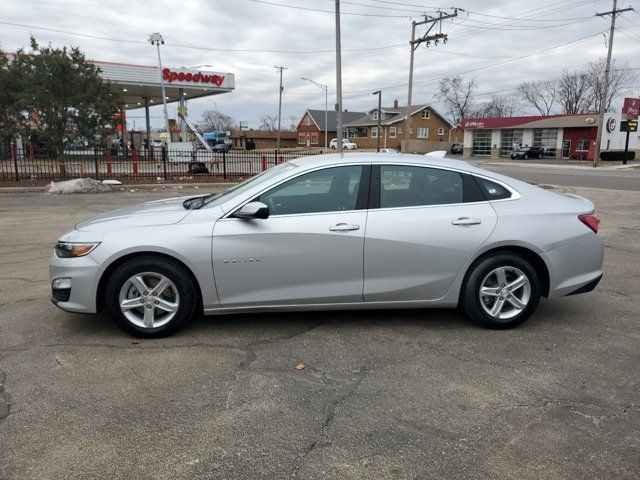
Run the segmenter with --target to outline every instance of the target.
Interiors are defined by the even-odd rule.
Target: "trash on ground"
[[[78,178],[57,183],[53,182],[43,191],[48,194],[55,193],[61,194],[84,193],[104,193],[112,191],[109,185],[104,184],[99,181],[89,178]]]

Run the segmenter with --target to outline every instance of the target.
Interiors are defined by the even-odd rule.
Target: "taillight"
[[[599,232],[598,231],[600,222],[600,218],[597,214],[593,213],[586,214],[582,214],[578,215],[578,219],[595,233]]]

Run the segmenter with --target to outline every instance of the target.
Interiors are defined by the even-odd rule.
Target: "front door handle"
[[[467,226],[481,224],[481,220],[476,218],[462,217],[452,221],[452,225],[465,226]]]
[[[339,232],[348,231],[359,230],[360,226],[356,224],[339,223],[330,227],[329,228],[330,231],[335,231]]]

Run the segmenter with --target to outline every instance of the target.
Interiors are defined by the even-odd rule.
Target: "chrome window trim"
[[[503,199],[472,202],[466,202],[430,205],[421,205],[402,207],[373,208],[367,208],[366,211],[370,211],[424,208],[433,207],[454,206],[513,201],[522,198],[521,194],[514,188],[502,181],[489,176],[473,172],[457,167],[444,167],[439,165],[423,164],[418,164],[414,162],[393,162],[371,161],[371,163],[361,163],[345,162],[329,165],[323,165],[297,173],[295,176],[289,177],[260,191],[238,205],[230,209],[219,221],[228,219],[238,210],[247,203],[251,202],[254,197],[261,195],[265,192],[299,176],[321,170],[326,169],[345,166],[395,166],[393,165],[427,168],[449,171],[485,179],[498,184],[506,189],[511,193],[511,197]],[[304,216],[322,214],[331,214],[349,212],[356,212],[362,210],[340,210],[329,212],[313,212],[302,214],[291,214],[271,215],[269,216],[275,218],[297,216]],[[234,218],[231,220],[243,220]]]

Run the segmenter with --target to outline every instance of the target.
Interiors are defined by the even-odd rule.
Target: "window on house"
[[[429,129],[424,127],[422,127],[417,129],[417,138],[428,138]]]
[[[428,119],[430,118],[430,114],[429,110],[423,110],[422,113],[422,118],[424,119]]]
[[[588,151],[589,149],[589,140],[579,140],[577,143],[576,147],[576,151]]]
[[[396,138],[397,134],[397,128],[395,127],[390,127],[389,132],[389,138]]]
[[[379,116],[379,114],[378,110],[374,110],[372,113],[372,119],[374,120],[378,120]]]
[[[306,138],[305,134],[299,134],[298,141],[298,143],[302,145],[306,144]]]
[[[437,132],[439,136],[441,136],[445,134],[444,128],[438,128],[438,132]]]
[[[372,127],[371,130],[371,138],[378,138],[378,127]]]
[[[313,145],[317,145],[318,143],[318,134],[316,133],[312,133],[311,136],[311,142],[309,142]]]
[[[305,118],[305,125],[310,126],[311,124],[311,119],[309,115],[308,114]]]

